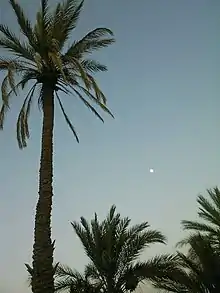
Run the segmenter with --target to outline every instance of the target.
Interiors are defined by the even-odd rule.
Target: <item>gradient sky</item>
[[[182,236],[179,220],[196,218],[196,196],[206,189],[219,184],[220,170],[220,90],[219,86],[220,70],[220,40],[219,36],[220,24],[220,0],[144,0],[140,1],[122,0],[85,0],[85,6],[78,28],[72,35],[73,39],[81,37],[89,30],[99,26],[106,26],[114,31],[117,41],[115,45],[94,55],[109,66],[109,72],[98,76],[100,85],[108,97],[109,106],[115,114],[115,120],[107,117],[104,125],[100,122],[81,104],[70,97],[65,97],[65,105],[79,133],[81,142],[77,144],[65,123],[61,113],[57,111],[55,126],[55,145],[53,231],[53,236],[56,240],[56,260],[81,270],[87,261],[80,244],[73,232],[69,221],[78,220],[81,215],[90,218],[95,211],[102,217],[106,214],[111,204],[115,204],[122,215],[131,217],[134,223],[147,220],[153,227],[162,230],[170,240],[167,247],[157,246],[143,254],[143,258],[165,251],[172,251],[174,245]],[[16,145],[15,122],[22,97],[13,99],[13,107],[7,119],[5,131],[0,134],[0,184],[1,188],[0,221],[0,293],[28,293],[24,263],[31,260],[34,209],[37,197],[37,190],[40,144],[41,115],[36,107],[30,120],[31,130],[31,138],[27,149],[20,151]],[[16,28],[16,23],[11,13],[7,0],[1,0],[0,22],[7,22],[12,28]],[[19,0],[32,19],[40,0]],[[148,172],[151,167],[155,168],[155,174]]]

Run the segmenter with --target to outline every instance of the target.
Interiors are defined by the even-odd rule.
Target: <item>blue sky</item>
[[[196,196],[205,189],[219,184],[220,166],[220,120],[219,116],[220,100],[219,80],[220,74],[220,57],[219,21],[220,5],[219,0],[150,0],[140,1],[120,0],[85,0],[85,6],[78,28],[72,35],[72,39],[76,39],[95,27],[104,26],[112,28],[118,42],[110,48],[102,51],[94,56],[108,65],[109,71],[97,77],[100,85],[108,97],[109,106],[115,114],[115,120],[107,117],[104,125],[100,122],[81,104],[70,97],[63,97],[65,106],[79,133],[81,142],[77,144],[68,129],[60,112],[56,110],[55,133],[53,235],[56,240],[56,259],[80,270],[87,261],[80,244],[71,228],[70,221],[77,220],[82,215],[90,219],[95,211],[102,217],[106,214],[111,204],[115,204],[122,215],[131,217],[134,223],[147,220],[153,227],[161,230],[167,235],[169,242],[167,247],[156,246],[143,254],[143,259],[163,251],[172,251],[174,245],[182,236],[179,220],[196,218]],[[0,134],[1,151],[0,156],[0,184],[1,188],[0,225],[1,240],[0,247],[0,291],[6,293],[29,292],[26,281],[27,276],[23,263],[31,261],[34,208],[37,198],[37,190],[40,144],[41,115],[36,107],[30,120],[31,138],[27,149],[20,151],[16,145],[15,122],[23,96],[13,98],[13,107],[7,118],[5,131]],[[8,1],[1,0],[0,22],[7,22],[12,28],[16,28],[16,23],[10,11]],[[19,0],[32,20],[40,1]],[[156,170],[152,175],[148,170],[152,167]]]

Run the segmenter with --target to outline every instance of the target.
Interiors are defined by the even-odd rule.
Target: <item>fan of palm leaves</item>
[[[197,234],[189,240],[189,244],[190,248],[193,253],[194,257],[192,259],[187,253],[186,255],[180,252],[177,252],[176,259],[176,263],[172,273],[165,279],[161,279],[154,283],[156,287],[168,291],[172,292],[176,292],[210,293],[219,292],[220,288],[220,256],[218,252],[213,248],[208,239],[200,234]]]
[[[2,107],[0,113],[0,128],[3,129],[6,114],[10,107],[12,94],[18,95],[20,89],[24,89],[29,85],[29,91],[25,98],[18,117],[17,124],[17,136],[19,147],[21,148],[25,147],[30,134],[29,135],[28,119],[35,93],[40,93],[37,95],[39,104],[41,107],[45,95],[43,95],[45,85],[50,85],[54,92],[61,110],[67,123],[78,141],[79,140],[73,125],[67,115],[64,108],[59,92],[66,94],[71,94],[78,98],[102,121],[104,121],[102,117],[91,103],[99,107],[100,109],[113,116],[106,106],[106,97],[100,89],[92,73],[107,70],[106,66],[90,58],[89,55],[94,51],[106,47],[114,42],[113,34],[111,30],[106,28],[98,28],[93,30],[88,33],[80,40],[73,41],[67,48],[67,41],[70,40],[70,34],[75,29],[84,1],[70,0],[66,0],[56,6],[54,11],[50,11],[48,5],[48,0],[41,0],[41,7],[37,15],[36,21],[33,26],[16,0],[9,0],[16,16],[22,35],[21,39],[6,25],[0,23],[0,49],[6,49],[7,53],[7,57],[0,57],[0,71],[5,71],[5,76],[2,82],[1,90],[2,96]]]
[[[139,257],[145,248],[154,243],[165,243],[165,238],[163,234],[156,230],[152,230],[147,222],[132,226],[130,226],[131,219],[127,218],[122,218],[120,214],[115,212],[117,207],[112,206],[106,219],[100,222],[96,214],[93,220],[89,223],[85,218],[81,217],[80,223],[74,221],[72,225],[77,235],[81,241],[84,249],[91,262],[85,268],[85,275],[91,284],[98,284],[101,288],[101,292],[118,292],[134,291],[140,282],[146,280],[154,280],[158,278],[164,277],[173,270],[174,257],[169,255],[157,256],[147,261],[140,261]],[[67,287],[65,284],[66,280],[61,273],[60,278],[63,289],[70,288],[70,278],[68,277]],[[75,276],[71,280],[75,283]]]
[[[184,230],[188,230],[191,232],[189,236],[179,242],[178,242],[177,246],[182,246],[188,244],[193,237],[195,233],[202,233],[204,237],[207,237],[209,241],[216,249],[220,250],[220,190],[216,186],[215,188],[207,190],[208,198],[200,194],[197,199],[199,206],[198,216],[203,221],[197,221],[183,220],[182,225]]]

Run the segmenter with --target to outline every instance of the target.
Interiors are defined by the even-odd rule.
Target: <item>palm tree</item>
[[[183,220],[182,223],[183,229],[191,231],[193,233],[201,233],[208,238],[214,247],[220,249],[220,191],[217,187],[207,190],[208,195],[209,199],[202,195],[198,195],[197,202],[199,205],[198,217],[203,221],[195,221]],[[188,237],[178,243],[178,245],[183,245],[188,243]],[[190,239],[193,235],[193,234],[189,236]]]
[[[216,293],[220,291],[220,255],[212,246],[210,242],[207,237],[205,237],[198,233],[192,237],[189,241],[190,250],[193,251],[194,258],[177,251],[176,259],[176,263],[174,266],[173,271],[167,279],[162,279],[154,283],[155,287],[168,291],[177,293],[181,292],[190,293]]]
[[[158,231],[149,229],[149,224],[145,222],[130,227],[130,218],[121,218],[120,214],[115,212],[116,207],[112,206],[106,219],[101,222],[98,221],[97,215],[92,219],[90,224],[85,218],[81,217],[80,223],[76,222],[72,223],[74,230],[81,241],[85,251],[90,261],[85,270],[83,277],[86,282],[86,286],[104,293],[118,293],[131,292],[135,290],[140,282],[147,280],[153,280],[164,277],[173,269],[173,257],[168,255],[157,256],[147,261],[140,261],[139,257],[145,248],[155,243],[165,243],[165,238],[163,234]],[[72,287],[76,292],[79,280],[77,271],[73,270],[66,266],[59,266],[56,275],[56,290],[64,290],[68,289],[71,293]]]
[[[3,129],[6,114],[10,107],[11,96],[30,85],[30,88],[19,113],[17,123],[17,140],[20,148],[26,147],[29,134],[28,120],[33,102],[36,97],[43,114],[42,139],[39,178],[39,197],[36,209],[33,254],[33,268],[28,267],[32,275],[32,292],[37,293],[54,293],[54,288],[53,252],[54,246],[51,239],[51,211],[52,207],[53,147],[54,109],[56,101],[68,125],[73,133],[77,141],[79,140],[74,127],[66,113],[59,93],[71,94],[80,99],[102,122],[103,119],[91,102],[107,113],[112,115],[106,106],[106,99],[92,74],[99,71],[106,71],[107,67],[92,59],[87,56],[94,51],[108,46],[114,42],[112,31],[106,28],[97,28],[87,34],[80,40],[74,42],[67,48],[67,43],[71,33],[75,28],[83,6],[83,1],[67,0],[57,5],[54,11],[49,11],[48,0],[41,0],[41,7],[37,14],[35,26],[31,24],[20,5],[14,0],[8,0],[17,18],[17,24],[22,34],[21,39],[6,25],[0,23],[0,49],[6,49],[8,56],[0,58],[0,69],[6,73],[1,85],[2,99],[2,107],[0,113],[0,128]]]

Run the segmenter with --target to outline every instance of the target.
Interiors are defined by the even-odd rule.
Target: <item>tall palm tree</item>
[[[215,246],[213,247],[220,249],[220,191],[217,186],[214,189],[207,189],[208,197],[202,196],[204,195],[199,195],[197,199],[197,203],[199,204],[199,208],[198,215],[201,221],[197,221],[183,220],[182,223],[183,229],[190,231],[193,233],[201,233],[208,238],[210,242]],[[188,237],[177,244],[179,245],[183,245],[188,243]],[[189,237],[189,239],[194,236],[192,233]]]
[[[140,282],[147,280],[154,280],[158,278],[165,277],[173,267],[173,257],[168,255],[157,256],[147,261],[140,261],[139,257],[145,248],[155,243],[165,243],[165,238],[163,234],[158,231],[149,229],[149,224],[145,222],[130,227],[130,218],[121,218],[119,213],[115,213],[115,206],[112,206],[106,219],[99,223],[96,213],[90,224],[83,216],[80,222],[73,222],[72,225],[77,235],[81,241],[84,249],[90,261],[86,268],[83,276],[86,281],[87,287],[96,286],[95,289],[99,288],[99,291],[105,293],[118,293],[131,292],[135,290]],[[67,289],[71,292],[72,288],[78,289],[79,280],[77,272],[65,266],[58,266],[57,275],[56,289],[61,290]]]
[[[220,291],[220,254],[212,246],[210,242],[207,237],[205,237],[198,233],[192,237],[189,241],[190,250],[193,251],[194,256],[193,258],[180,252],[177,252],[176,260],[176,264],[174,266],[173,271],[167,279],[161,279],[154,283],[155,287],[171,292],[175,292],[177,293],[181,292],[190,293],[216,293]]]
[[[69,0],[57,4],[54,11],[49,10],[48,0],[41,0],[41,6],[36,16],[35,26],[31,24],[20,5],[14,0],[8,0],[17,18],[17,24],[22,34],[21,39],[6,25],[0,23],[0,49],[6,49],[7,57],[0,57],[0,70],[6,73],[1,85],[2,99],[2,107],[0,113],[0,128],[3,129],[6,114],[9,109],[12,95],[29,86],[30,88],[19,113],[17,123],[17,140],[20,148],[26,147],[29,136],[28,120],[34,99],[37,98],[38,102],[43,114],[43,118],[39,182],[39,197],[36,209],[33,254],[33,268],[28,267],[32,275],[32,292],[37,293],[54,293],[53,251],[54,247],[51,238],[51,231],[52,187],[53,167],[52,169],[53,145],[54,111],[56,101],[68,125],[73,133],[77,141],[79,140],[74,127],[64,109],[59,93],[72,94],[79,99],[103,122],[102,118],[91,102],[107,113],[112,115],[106,106],[106,99],[92,74],[99,71],[106,71],[107,67],[92,59],[88,58],[89,54],[96,50],[106,47],[114,42],[112,31],[106,28],[97,28],[87,34],[80,40],[76,40],[70,46],[66,46],[71,33],[76,27],[83,5],[83,1]]]

